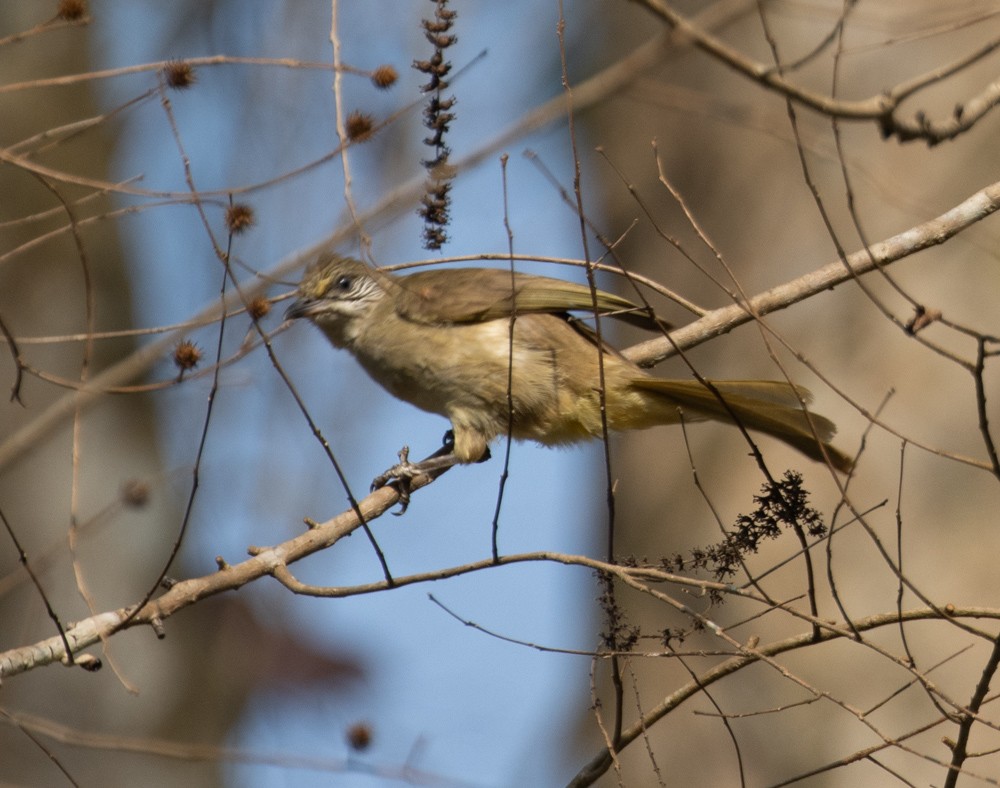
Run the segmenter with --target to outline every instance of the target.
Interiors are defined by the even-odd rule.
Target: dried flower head
[[[189,63],[182,61],[171,61],[164,67],[163,71],[166,82],[169,87],[176,89],[184,89],[193,85],[196,81],[196,75],[194,69]]]
[[[201,360],[202,356],[202,351],[198,346],[189,340],[185,339],[179,342],[174,350],[173,359],[174,363],[182,373],[185,371],[195,368]]]
[[[225,219],[228,230],[235,235],[240,234],[255,224],[256,219],[252,207],[244,203],[236,203],[229,206],[226,210]]]
[[[87,12],[87,6],[85,0],[60,0],[56,15],[63,20],[72,21],[77,21],[84,17]]]
[[[372,72],[371,80],[376,88],[381,89],[386,89],[392,86],[398,79],[398,74],[395,68],[390,65],[386,64],[378,67]]]
[[[354,142],[362,142],[371,138],[374,134],[374,122],[371,115],[358,111],[354,111],[348,115],[345,124],[345,129],[348,139]]]
[[[271,303],[266,297],[256,297],[247,304],[247,311],[251,318],[255,320],[259,320],[266,316],[271,311]]]
[[[421,91],[431,94],[423,111],[424,125],[431,133],[422,142],[433,149],[433,155],[421,162],[430,175],[418,213],[424,219],[423,239],[425,249],[441,249],[448,239],[446,229],[450,220],[450,179],[454,176],[449,171],[449,159],[451,152],[446,140],[450,125],[456,116],[454,112],[455,98],[442,93],[448,88],[448,76],[452,67],[445,55],[445,50],[455,44],[457,37],[451,32],[456,18],[456,12],[448,8],[448,0],[435,0],[435,18],[422,20],[425,36],[434,48],[429,60],[415,60],[412,67],[430,77],[428,82],[421,86]]]
[[[359,722],[352,725],[347,729],[346,734],[347,742],[350,748],[356,751],[362,751],[366,749],[370,746],[372,738],[372,730],[369,724],[363,722]]]

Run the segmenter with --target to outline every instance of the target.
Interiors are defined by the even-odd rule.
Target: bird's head
[[[285,311],[285,319],[308,318],[324,331],[333,343],[339,346],[347,345],[356,330],[356,323],[371,313],[372,309],[387,295],[383,281],[387,277],[359,260],[329,255],[324,255],[308,268],[298,288],[297,298]]]

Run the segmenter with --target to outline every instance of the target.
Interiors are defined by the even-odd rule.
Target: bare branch
[[[972,128],[976,122],[1000,102],[1000,81],[990,83],[979,95],[957,104],[951,118],[937,123],[930,121],[923,112],[917,112],[914,121],[901,121],[895,116],[902,102],[924,88],[941,81],[969,67],[996,51],[1000,44],[1000,40],[995,39],[953,62],[890,88],[881,94],[864,99],[851,101],[838,99],[806,89],[786,78],[781,70],[755,61],[731,47],[673,9],[666,0],[632,0],[648,9],[673,29],[690,38],[694,45],[733,69],[763,86],[801,104],[831,117],[857,121],[866,120],[876,121],[884,137],[896,137],[902,142],[920,139],[932,145],[951,139]]]

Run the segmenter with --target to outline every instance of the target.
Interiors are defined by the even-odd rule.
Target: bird
[[[455,465],[488,460],[490,443],[503,434],[549,446],[570,444],[601,437],[605,430],[627,430],[704,420],[728,422],[775,437],[809,457],[847,473],[853,461],[830,443],[836,429],[832,421],[802,408],[812,397],[806,388],[781,380],[673,380],[654,377],[597,337],[596,331],[571,313],[595,313],[645,327],[665,329],[667,325],[648,310],[620,296],[561,279],[491,268],[444,268],[397,275],[352,258],[324,252],[309,266],[285,315],[286,320],[306,318],[319,328],[333,346],[349,351],[369,376],[395,397],[451,421],[442,450],[420,462],[410,462],[405,446],[398,463],[375,479],[372,489],[396,480],[403,485],[420,473],[436,473]]]

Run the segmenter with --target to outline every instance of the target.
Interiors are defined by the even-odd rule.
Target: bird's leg
[[[392,483],[399,494],[400,511],[395,514],[402,514],[409,505],[411,481],[416,477],[425,474],[435,478],[460,461],[454,453],[454,441],[453,434],[450,429],[445,435],[442,447],[428,457],[418,462],[411,462],[408,457],[410,449],[405,445],[398,454],[399,462],[375,478],[371,484],[372,491]]]
[[[446,450],[450,452],[454,452],[455,439],[453,430],[449,429],[445,433],[442,440],[442,450]],[[491,458],[491,451],[487,445],[482,455],[474,461],[476,464],[484,462]],[[431,457],[438,456],[441,450]],[[452,464],[457,464],[457,461]]]

